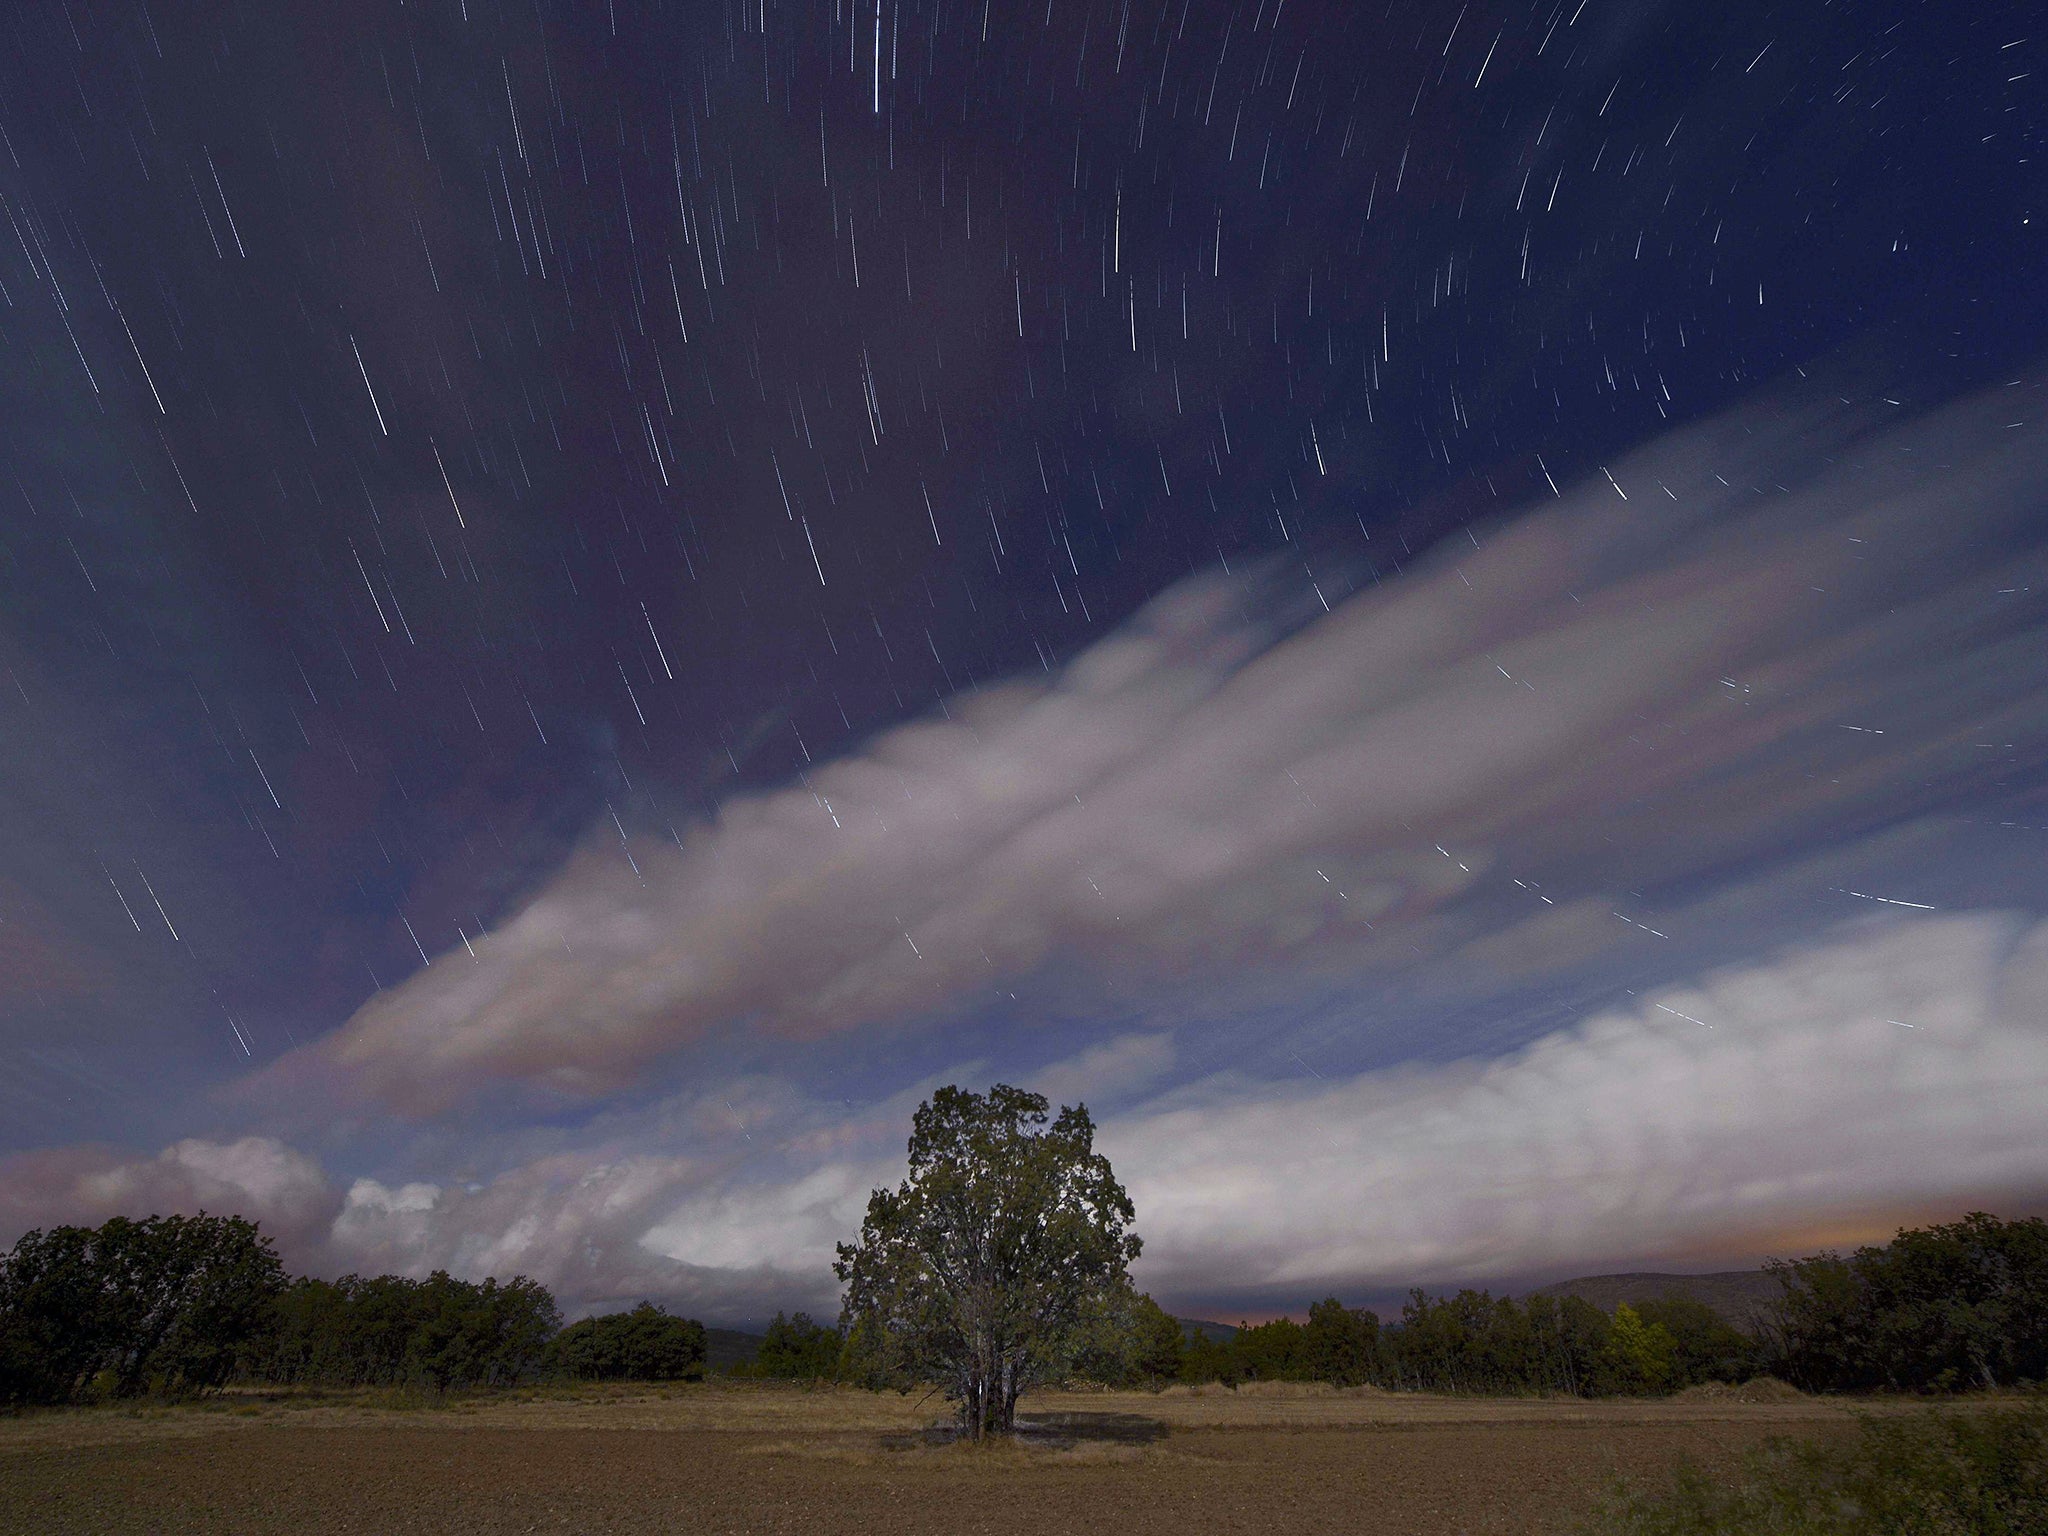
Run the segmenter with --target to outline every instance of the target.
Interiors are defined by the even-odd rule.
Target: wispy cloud
[[[778,792],[734,800],[677,846],[651,840],[625,849],[610,824],[471,955],[457,949],[366,1005],[316,1058],[396,1106],[430,1112],[504,1079],[593,1094],[629,1083],[652,1059],[727,1027],[798,1037],[928,1014],[1067,952],[1115,965],[1182,971],[1334,955],[1353,967],[1408,960],[1417,924],[1474,885],[1506,844],[1537,850],[1549,871],[1624,865],[1625,877],[1668,876],[1753,854],[1986,771],[1981,741],[2042,720],[2048,671],[2023,627],[2034,554],[2023,521],[2044,464],[2038,433],[2004,431],[2011,395],[1884,431],[1859,409],[1778,402],[1658,441],[1553,504],[1464,541],[1292,628],[1266,622],[1284,577],[1189,579],[1047,682],[1006,684],[965,697]],[[1586,937],[1532,893],[1528,907],[1567,944]]]
[[[1169,1103],[1112,1122],[1102,1139],[1145,1218],[1144,1280],[1168,1293],[1364,1294],[1402,1286],[1665,1259],[1799,1251],[1823,1225],[1882,1234],[1893,1216],[1968,1202],[2041,1200],[2048,1182],[2048,926],[1979,913],[1959,918],[1885,921],[1748,965],[1731,966],[1553,1033],[1506,1057],[1370,1073],[1304,1088],[1217,1077],[1178,1091]]]

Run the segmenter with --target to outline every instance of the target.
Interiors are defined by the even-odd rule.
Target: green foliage
[[[702,1323],[673,1315],[645,1300],[631,1310],[582,1318],[556,1334],[548,1350],[549,1364],[578,1380],[672,1381],[701,1379],[706,1356],[706,1336]]]
[[[422,1385],[442,1390],[514,1384],[534,1378],[546,1367],[560,1315],[551,1293],[530,1278],[466,1283],[438,1270],[423,1281],[397,1276],[344,1276],[338,1283],[302,1277],[277,1298],[267,1335],[247,1363],[250,1377],[281,1383],[364,1386]]]
[[[1127,1303],[1129,1262],[1139,1253],[1130,1200],[1093,1144],[1094,1127],[1084,1106],[1063,1108],[1048,1129],[1045,1097],[998,1084],[986,1096],[944,1087],[916,1111],[909,1146],[910,1177],[895,1191],[873,1191],[858,1244],[839,1244],[835,1273],[848,1287],[841,1322],[860,1339],[861,1374],[943,1381],[959,1404],[962,1428],[974,1437],[1013,1426],[1016,1396],[1031,1381],[1065,1375],[1101,1338],[1104,1323]]]
[[[838,1328],[815,1322],[807,1313],[798,1312],[789,1318],[779,1311],[770,1323],[754,1360],[743,1367],[736,1367],[731,1374],[771,1379],[826,1380],[839,1376],[846,1341]]]
[[[1180,1379],[1186,1340],[1181,1324],[1165,1312],[1148,1293],[1136,1297],[1131,1316],[1127,1380],[1136,1385],[1155,1387]]]
[[[1656,1391],[1665,1387],[1672,1378],[1676,1362],[1677,1344],[1671,1334],[1660,1323],[1647,1323],[1633,1307],[1624,1302],[1617,1305],[1610,1326],[1607,1355],[1618,1379],[1628,1387],[1637,1391]]]
[[[1857,1441],[1845,1447],[1774,1441],[1750,1457],[1734,1481],[1716,1479],[1696,1468],[1683,1469],[1668,1490],[1626,1492],[1610,1502],[1591,1528],[1604,1536],[2023,1536],[2048,1530],[2048,1407],[2039,1397],[2021,1408],[1958,1413],[1930,1412],[1863,1420]]]
[[[1241,1326],[1232,1340],[1242,1374],[1246,1379],[1266,1381],[1301,1381],[1309,1378],[1307,1341],[1304,1328],[1285,1317],[1256,1326]]]
[[[283,1267],[256,1225],[239,1218],[202,1214],[192,1217],[113,1218],[98,1228],[66,1227],[26,1233],[0,1263],[0,1403],[64,1403],[90,1390],[124,1397],[142,1394],[179,1395],[218,1388],[233,1374],[244,1350],[268,1322],[272,1303],[284,1284]]]
[[[1379,1344],[1380,1320],[1370,1310],[1346,1308],[1333,1296],[1311,1306],[1303,1340],[1306,1379],[1324,1381],[1339,1386],[1356,1386],[1371,1381]]]
[[[1831,1253],[1773,1266],[1784,1289],[1768,1334],[1776,1370],[1811,1390],[1910,1389],[1954,1390],[2048,1379],[2048,1222],[2038,1218],[2008,1222],[1974,1212],[1957,1223],[1901,1231],[1890,1244],[1863,1248],[1847,1259]]]
[[[1755,1342],[1728,1323],[1708,1306],[1690,1298],[1672,1296],[1635,1303],[1634,1310],[1645,1325],[1662,1329],[1672,1342],[1672,1383],[1680,1386],[1706,1382],[1737,1383],[1758,1374],[1759,1359]]]

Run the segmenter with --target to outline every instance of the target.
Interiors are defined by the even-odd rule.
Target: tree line
[[[1283,1317],[1215,1339],[1176,1320],[1129,1282],[1131,1204],[1093,1144],[1086,1109],[1065,1110],[1048,1129],[1045,1099],[999,1085],[986,1096],[945,1088],[917,1113],[909,1180],[900,1191],[876,1191],[858,1244],[840,1247],[846,1301],[837,1324],[778,1314],[754,1359],[734,1374],[882,1386],[944,1385],[960,1404],[965,1433],[1009,1429],[1019,1393],[1033,1382],[1082,1379],[1123,1386],[1294,1381],[1448,1393],[1601,1395],[1655,1393],[1769,1373],[1813,1391],[1948,1391],[2048,1381],[2048,1221],[1973,1214],[1958,1223],[1903,1231],[1887,1244],[1773,1264],[1781,1295],[1760,1326],[1742,1333],[1702,1304],[1676,1296],[1605,1311],[1578,1297],[1411,1294],[1394,1319],[1326,1297],[1299,1322]],[[200,1213],[30,1231],[0,1261],[0,1406],[211,1392],[229,1383],[489,1389],[545,1379],[678,1381],[704,1374],[707,1342],[703,1325],[649,1304],[564,1325],[553,1295],[533,1279],[462,1281],[449,1275],[291,1278],[255,1222]]]
[[[707,1354],[703,1325],[649,1304],[562,1325],[560,1309],[548,1289],[527,1277],[469,1283],[437,1270],[426,1278],[349,1275],[335,1281],[287,1275],[268,1238],[249,1220],[200,1213],[31,1231],[0,1259],[0,1406],[46,1405],[151,1395],[173,1397],[217,1390],[232,1381],[293,1385],[420,1387],[441,1390],[510,1386],[538,1380],[669,1380],[701,1377]]]
[[[1955,1390],[2048,1380],[2048,1222],[1973,1214],[1954,1224],[1901,1231],[1891,1243],[1773,1264],[1782,1294],[1753,1333],[1742,1333],[1700,1302],[1673,1296],[1604,1310],[1576,1296],[1411,1293],[1396,1319],[1325,1298],[1300,1323],[1284,1317],[1216,1338],[1172,1318],[1148,1296],[1134,1293],[1076,1350],[1069,1375],[1116,1386],[1290,1381],[1430,1392],[1593,1396],[1654,1393],[1772,1373],[1810,1391]],[[204,1392],[232,1382],[451,1389],[508,1386],[545,1379],[670,1381],[701,1378],[707,1354],[703,1325],[650,1304],[563,1324],[552,1294],[529,1278],[467,1282],[446,1275],[290,1279],[255,1223],[200,1214],[30,1232],[0,1262],[0,1403],[16,1405]],[[733,1376],[891,1385],[901,1375],[857,1333],[798,1314],[775,1316],[753,1360],[731,1368]]]
[[[1154,1390],[1174,1383],[1239,1385],[1259,1381],[1322,1382],[1334,1386],[1498,1395],[1533,1393],[1596,1396],[1667,1391],[1706,1381],[1741,1381],[1759,1370],[1758,1345],[1703,1305],[1682,1297],[1625,1305],[1611,1315],[1581,1298],[1536,1296],[1524,1302],[1471,1290],[1433,1297],[1417,1289],[1395,1322],[1329,1298],[1312,1306],[1305,1324],[1284,1317],[1216,1338],[1169,1315],[1147,1294],[1131,1296],[1115,1326],[1078,1350],[1070,1376],[1106,1385]],[[777,1317],[755,1361],[733,1368],[733,1375],[890,1385],[891,1375],[857,1335],[798,1315]]]
[[[1306,1323],[1280,1318],[1219,1340],[1186,1330],[1145,1298],[1139,1298],[1138,1331],[1147,1342],[1128,1356],[1128,1380],[1147,1383],[1291,1380],[1433,1392],[1596,1396],[1663,1392],[1769,1374],[1813,1392],[1881,1390],[1939,1392],[2048,1382],[2048,1221],[1973,1213],[1955,1223],[1900,1231],[1889,1243],[1770,1264],[1779,1293],[1752,1331],[1740,1331],[1699,1301],[1675,1296],[1620,1305],[1611,1314],[1578,1297],[1534,1295],[1520,1301],[1470,1289],[1438,1297],[1414,1289],[1395,1320],[1328,1299],[1310,1308]]]
[[[1218,1338],[1171,1317],[1146,1294],[1130,1295],[1115,1329],[1077,1347],[1070,1375],[1120,1386],[1286,1381],[1462,1394],[1597,1396],[1664,1393],[1710,1382],[1735,1383],[1766,1373],[1813,1392],[1885,1390],[1939,1392],[2048,1382],[2048,1222],[1975,1213],[1956,1223],[1902,1231],[1888,1244],[1770,1264],[1780,1294],[1750,1331],[1738,1329],[1702,1302],[1676,1296],[1620,1304],[1610,1313],[1577,1296],[1533,1295],[1520,1300],[1469,1289],[1442,1296],[1414,1289],[1394,1319],[1328,1298],[1310,1307],[1305,1323],[1283,1317]],[[855,1331],[825,1326],[800,1313],[776,1319],[757,1360],[740,1374],[885,1384],[889,1376]]]

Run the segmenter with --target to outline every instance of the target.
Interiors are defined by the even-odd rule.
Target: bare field
[[[502,1396],[417,1408],[375,1394],[247,1395],[200,1407],[60,1412],[0,1421],[0,1533],[349,1532],[1070,1532],[1106,1526],[1118,1536],[1214,1531],[1441,1533],[1569,1532],[1615,1475],[1660,1476],[1682,1457],[1722,1463],[1771,1434],[1846,1434],[1853,1422],[1843,1406],[1805,1401],[1598,1402],[1448,1398],[1288,1388],[1034,1395],[1021,1409],[1044,1433],[1032,1443],[981,1448],[927,1444],[919,1432],[944,1416],[942,1400],[709,1382],[701,1385]]]

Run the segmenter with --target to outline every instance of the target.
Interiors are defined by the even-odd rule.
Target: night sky
[[[1178,1309],[1297,1310],[1318,1297],[1654,1266],[1714,1267],[1882,1236],[1904,1220],[2048,1206],[2048,352],[2041,16],[2027,4],[1105,0],[32,4],[0,27],[0,1241],[36,1224],[200,1207],[259,1215],[296,1268],[535,1274],[573,1309],[658,1297],[717,1322],[834,1306],[829,1248],[900,1165],[910,1110],[938,1084],[1013,1081],[1092,1108],[1149,1243],[1137,1279]]]

